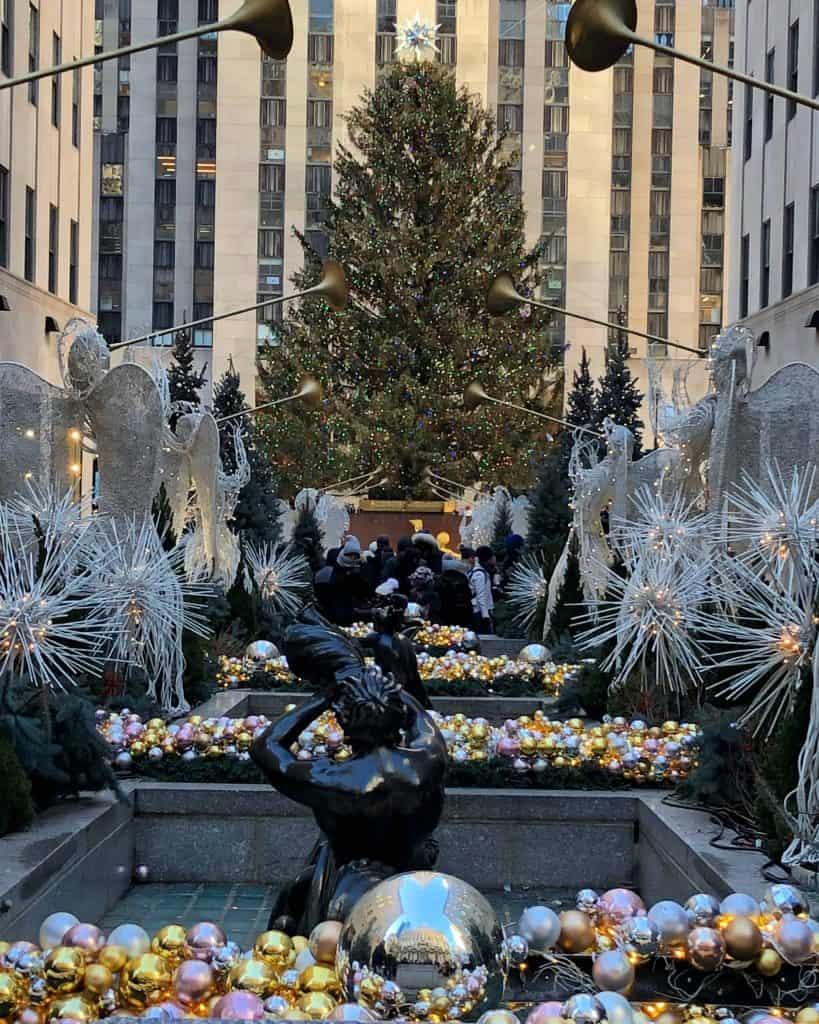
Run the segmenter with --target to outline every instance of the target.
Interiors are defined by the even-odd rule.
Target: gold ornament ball
[[[325,921],[316,926],[310,933],[308,948],[316,964],[336,964],[336,951],[341,933],[341,921]]]
[[[293,942],[289,936],[280,931],[270,930],[260,935],[253,946],[256,956],[272,966],[281,968],[286,966],[290,963],[294,949]]]
[[[188,957],[186,937],[186,929],[177,923],[161,928],[151,940],[151,952],[164,958],[171,967],[176,967]]]
[[[97,1002],[84,994],[74,994],[55,1000],[49,1009],[49,1019],[70,1020],[86,1024],[86,1022],[95,1021],[99,1016],[99,1008]]]
[[[291,941],[296,955],[309,948],[309,939],[304,936],[292,936]]]
[[[65,995],[79,991],[82,987],[86,968],[85,957],[83,950],[76,947],[57,946],[47,955],[44,966],[44,976],[48,989],[52,994]]]
[[[748,917],[738,917],[731,921],[723,930],[727,953],[736,960],[745,961],[753,960],[761,953],[763,946],[763,938],[758,926]]]
[[[106,967],[113,973],[118,973],[128,960],[128,954],[125,947],[117,945],[106,945],[99,953],[97,959],[99,964]]]
[[[240,961],[230,972],[227,986],[228,990],[242,990],[251,992],[263,1000],[273,994],[277,986],[278,978],[276,972],[269,962],[256,957]]]
[[[22,1010],[14,1020],[12,1024],[44,1024],[44,1014],[38,1010],[31,1006],[27,1006]]]
[[[687,1024],[715,1024],[713,1018],[707,1016],[701,1015],[696,1015],[698,1016],[689,1017]]]
[[[655,1024],[682,1024],[682,1014],[675,1010],[669,1010],[667,1009],[660,1014],[656,1019]]]
[[[300,1009],[290,1009],[287,1014],[287,1021],[305,1021],[314,1019],[310,1014]]]
[[[796,1024],[819,1024],[819,1011],[814,1007],[805,1007],[799,1011],[795,1018]]]
[[[4,956],[11,947],[11,943],[7,941],[0,941],[0,957]]]
[[[773,949],[764,949],[755,960],[755,965],[760,974],[767,977],[772,977],[778,974],[782,967],[782,960],[779,954]]]
[[[25,986],[14,972],[0,969],[0,1018],[11,1018],[21,1011],[27,1002],[27,994]]]
[[[119,992],[122,999],[132,1006],[143,1009],[152,1004],[160,1002],[167,998],[172,983],[172,972],[165,959],[154,953],[146,953],[129,960],[122,970],[120,977]]]
[[[313,964],[304,969],[299,976],[299,987],[304,993],[315,992],[324,992],[334,995],[340,995],[340,983],[334,969],[324,964]]]
[[[325,992],[309,992],[302,997],[297,1004],[297,1008],[301,1011],[306,1014],[308,1019],[317,1020],[322,1020],[335,1008],[336,1002],[330,995]]]
[[[560,917],[561,929],[558,943],[565,952],[572,953],[581,953],[590,947],[595,942],[595,931],[590,918],[584,912],[576,910],[569,910],[561,913]]]
[[[113,983],[113,974],[109,968],[98,963],[88,965],[85,972],[84,985],[86,990],[97,996],[102,995],[110,989]]]

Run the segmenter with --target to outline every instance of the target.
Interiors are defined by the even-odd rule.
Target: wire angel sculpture
[[[270,610],[295,617],[303,606],[311,585],[311,573],[308,560],[289,546],[277,552],[275,544],[263,544],[258,546],[248,543],[245,550],[245,559],[258,588],[263,602]]]

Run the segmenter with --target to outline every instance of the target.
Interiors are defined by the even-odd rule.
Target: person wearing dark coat
[[[349,626],[359,618],[367,602],[372,596],[373,590],[361,570],[361,550],[358,540],[353,537],[348,539],[338,556],[335,564],[331,569],[329,579],[316,588],[316,598],[323,613],[332,623],[341,626]]]
[[[429,531],[422,530],[415,534],[412,538],[412,542],[423,564],[431,570],[436,577],[443,571],[443,557],[436,539]]]
[[[400,592],[408,597],[410,590],[409,579],[419,565],[419,557],[410,537],[401,537],[398,542],[396,555],[388,560],[384,569],[384,579],[394,578],[398,581]]]

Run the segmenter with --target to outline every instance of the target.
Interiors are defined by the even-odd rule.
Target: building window
[[[79,149],[80,139],[80,113],[81,91],[81,69],[75,69],[72,74],[72,144]]]
[[[9,234],[8,230],[9,212],[9,171],[4,167],[0,166],[0,266],[8,267],[8,240]]]
[[[35,239],[36,217],[36,196],[33,189],[26,187],[25,206],[24,251],[24,276],[27,281],[33,282],[35,274]]]
[[[258,233],[258,256],[262,258],[272,258],[281,259],[283,256],[283,232],[279,229],[261,229]]]
[[[29,40],[28,71],[30,72],[38,70],[39,64],[39,10],[31,4],[29,10]],[[28,99],[31,104],[37,105],[38,99],[38,81],[28,82]]]
[[[810,250],[809,285],[819,284],[819,185],[811,189],[810,232]]]
[[[771,223],[770,218],[762,223],[760,259],[760,308],[766,308],[770,300],[770,255]]]
[[[212,179],[207,179],[199,178],[196,184],[196,205],[201,208],[215,208],[216,182]]]
[[[331,170],[330,166],[311,165],[306,166],[306,193],[315,193],[329,195],[331,191]]]
[[[49,209],[48,254],[48,290],[55,295],[57,291],[58,267],[58,251],[59,215],[58,208],[50,203]]]
[[[178,59],[177,54],[163,53],[159,53],[157,57],[157,81],[163,83],[176,83],[178,74]]]
[[[198,0],[198,21],[199,25],[210,24],[217,21],[218,17],[218,0]]]
[[[286,101],[282,98],[263,98],[261,101],[261,123],[263,127],[284,127],[286,123]]]
[[[332,127],[332,115],[333,105],[331,100],[315,99],[307,99],[307,127],[328,128]]]
[[[753,88],[749,85],[745,85],[745,119],[744,146],[744,160],[749,160],[752,154],[753,134]]]
[[[742,237],[741,248],[740,314],[740,318],[745,319],[748,315],[749,310],[750,240],[750,236],[746,234]]]
[[[774,120],[774,103],[775,97],[771,94],[767,93],[765,99],[765,142],[769,141],[772,137]],[[766,59],[766,83],[775,83],[775,50],[771,49],[768,53]]]
[[[165,330],[170,329],[173,325],[173,303],[165,301],[155,301],[153,304],[153,317],[152,330]],[[160,338],[156,339],[155,343],[162,344],[171,344],[173,340],[172,336],[168,335],[165,338]]]
[[[156,142],[165,145],[175,145],[177,141],[177,121],[175,117],[157,117],[156,122]]]
[[[76,305],[78,301],[78,273],[79,251],[79,239],[78,234],[79,228],[78,221],[70,220],[69,270],[69,303]]]
[[[785,206],[783,220],[783,258],[782,281],[782,297],[786,298],[791,295],[793,288],[794,242],[794,221],[795,211],[794,202]]]
[[[53,75],[51,79],[51,119],[52,125],[59,128],[60,122],[60,113],[61,91],[60,84],[62,80],[62,75]],[[53,32],[52,47],[52,65],[57,67],[61,62],[61,41],[59,36]]]
[[[13,0],[0,0],[0,73],[12,78],[13,72]]]
[[[284,192],[285,186],[285,164],[260,164],[259,169],[259,191],[262,193],[277,193]]]
[[[214,267],[214,243],[199,241],[195,243],[195,268],[202,269],[212,270]]]
[[[172,269],[175,265],[175,242],[171,241],[155,241],[154,246],[154,264],[155,268],[164,269]]]
[[[799,30],[799,20],[797,19],[790,27],[788,37],[788,77],[787,86],[791,91],[798,92]],[[796,101],[787,100],[787,118],[789,122],[796,114]]]
[[[377,0],[376,10],[377,24],[376,29],[377,33],[395,33],[397,21],[397,5],[396,0]]]

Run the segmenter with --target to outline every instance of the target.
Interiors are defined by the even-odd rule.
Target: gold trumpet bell
[[[466,387],[463,396],[463,404],[465,409],[472,411],[490,400],[488,395],[479,383],[474,381]]]
[[[321,282],[312,292],[323,296],[334,312],[340,312],[345,309],[348,301],[348,284],[343,266],[335,260],[329,259],[323,262]]]
[[[307,375],[303,380],[296,397],[302,401],[311,409],[318,408],[323,398],[323,389],[320,383],[313,377]]]
[[[612,66],[622,57],[633,42],[638,19],[636,0],[575,0],[568,17],[566,28],[566,45],[570,59],[582,69],[591,72],[604,70]]]
[[[288,0],[246,0],[239,10],[224,20],[220,25],[253,35],[264,53],[272,59],[283,60],[287,57],[292,47],[294,34],[291,12]]]
[[[486,302],[489,313],[494,316],[503,315],[517,305],[526,301],[517,291],[512,276],[506,272],[500,272],[493,281],[489,289]]]

